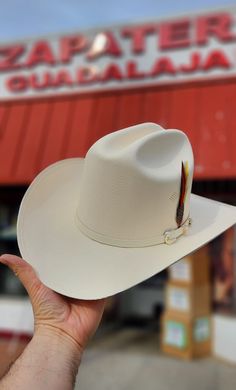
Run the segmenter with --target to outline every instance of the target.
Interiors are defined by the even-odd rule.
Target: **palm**
[[[49,289],[41,283],[39,288],[38,288],[34,298],[35,302],[40,301],[40,310],[35,312],[35,322],[36,326],[44,324],[45,325],[56,327],[67,333],[77,341],[80,343],[88,340],[89,336],[94,333],[100,321],[104,305],[104,300],[92,301],[79,300],[63,296]]]

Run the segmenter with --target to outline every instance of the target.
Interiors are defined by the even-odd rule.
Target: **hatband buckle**
[[[189,216],[187,219],[179,228],[167,231],[164,234],[164,243],[168,245],[170,245],[174,243],[179,237],[187,233],[188,230],[192,223],[192,220]]]

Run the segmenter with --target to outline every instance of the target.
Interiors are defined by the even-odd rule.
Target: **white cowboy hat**
[[[39,174],[32,183],[26,193],[21,204],[17,225],[18,244],[22,255],[35,269],[43,283],[54,290],[67,296],[83,299],[96,299],[110,296],[133,286],[157,273],[208,242],[231,226],[236,223],[236,207],[231,206],[191,194],[191,189],[194,165],[191,145],[186,135],[178,130],[164,130],[161,126],[151,123],[144,123],[109,134],[97,141],[89,150],[85,158],[75,158],[63,160],[50,166]]]

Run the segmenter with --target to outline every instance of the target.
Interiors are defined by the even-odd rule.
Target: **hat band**
[[[186,220],[179,228],[165,231],[163,235],[141,240],[128,240],[111,237],[105,235],[97,232],[88,227],[78,218],[76,218],[77,225],[82,233],[89,237],[89,238],[101,243],[113,246],[122,247],[127,247],[134,248],[151,246],[159,244],[164,244],[164,243],[169,245],[173,243],[181,236],[187,232],[192,222],[190,216]]]

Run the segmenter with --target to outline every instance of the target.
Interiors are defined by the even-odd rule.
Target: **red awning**
[[[236,178],[236,133],[234,129],[236,124],[236,110],[235,106],[236,90],[236,82],[232,81],[202,83],[187,85],[176,85],[172,87],[147,88],[99,93],[87,95],[67,96],[51,98],[5,102],[0,104],[0,184],[27,184],[34,178],[37,173],[50,164],[58,160],[70,157],[84,156],[89,147],[102,136],[112,131],[138,123],[148,121],[159,123],[165,127],[180,129],[187,133],[193,146],[195,158],[195,178],[203,179],[224,178]]]

